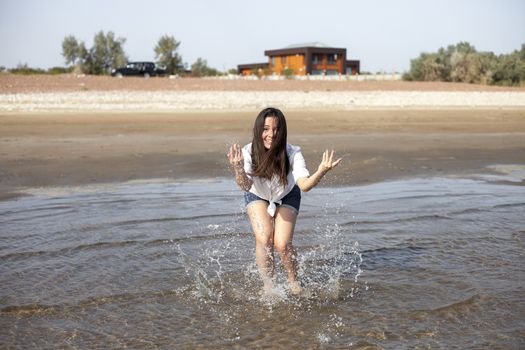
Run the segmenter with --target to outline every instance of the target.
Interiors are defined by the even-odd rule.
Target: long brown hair
[[[287,185],[287,176],[290,169],[290,164],[287,153],[287,127],[284,114],[278,109],[270,107],[262,110],[256,118],[253,129],[252,152],[252,171],[251,175],[264,178],[271,180],[274,175],[277,175],[281,183],[285,186]],[[262,136],[264,129],[265,119],[268,117],[273,117],[277,119],[277,129],[275,137],[273,139],[271,148],[267,150],[264,146]]]

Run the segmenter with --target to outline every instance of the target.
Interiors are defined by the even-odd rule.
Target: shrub
[[[75,67],[52,67],[47,70],[47,73],[54,75],[70,73],[73,72],[74,68]]]
[[[34,68],[28,67],[27,63],[23,64],[20,64],[15,68],[9,70],[10,73],[15,74],[25,75],[38,74],[45,74],[46,72],[45,70],[38,68]]]
[[[208,66],[207,64],[207,60],[203,59],[199,57],[196,61],[196,62],[192,64],[191,69],[192,76],[197,77],[210,76],[214,76],[221,75],[221,73],[217,70]]]
[[[461,42],[455,45],[449,45],[446,49],[441,48],[435,53],[421,53],[419,57],[411,60],[410,68],[409,72],[403,74],[403,79],[410,81],[444,81],[487,84],[510,85],[521,85],[525,80],[525,43],[520,50],[507,55],[496,56],[493,52],[477,52],[475,47],[466,42]]]
[[[283,76],[284,74],[285,79],[291,79],[293,77],[294,73],[293,69],[287,68],[285,68],[282,72]]]

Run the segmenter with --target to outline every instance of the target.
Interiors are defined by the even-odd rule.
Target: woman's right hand
[[[247,175],[244,170],[244,159],[243,154],[241,148],[238,144],[233,144],[230,148],[228,155],[228,159],[230,164],[234,167],[236,181],[240,188],[245,191],[249,191],[253,183]]]
[[[236,169],[243,168],[244,166],[244,159],[241,148],[239,144],[233,144],[230,148],[229,152],[227,156],[228,156],[229,163]]]

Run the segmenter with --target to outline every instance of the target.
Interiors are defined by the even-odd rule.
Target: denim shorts
[[[299,212],[301,199],[301,192],[298,186],[296,184],[292,189],[286,196],[281,199],[282,204],[276,204],[277,208],[284,207],[290,208],[297,213]],[[244,195],[246,206],[247,207],[252,204],[258,201],[262,201],[268,203],[269,205],[269,201],[265,200],[250,192],[245,192]]]

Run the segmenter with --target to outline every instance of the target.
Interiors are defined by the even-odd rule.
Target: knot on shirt
[[[275,215],[276,209],[277,208],[276,205],[280,205],[282,204],[282,200],[278,200],[280,201],[272,202],[274,201],[269,201],[269,205],[267,209],[268,214],[272,217],[276,216]]]

